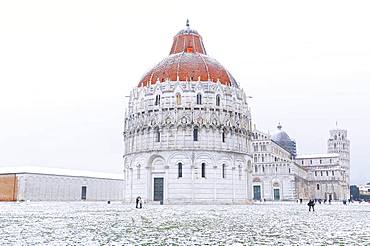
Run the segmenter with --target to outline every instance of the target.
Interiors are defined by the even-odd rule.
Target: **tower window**
[[[178,163],[178,178],[181,178],[182,176],[182,163]]]
[[[222,135],[222,142],[225,143],[225,132],[223,130]]]
[[[220,95],[216,95],[216,106],[220,106]]]
[[[139,164],[137,167],[137,179],[140,179],[140,175],[141,167]]]
[[[321,185],[317,184],[317,190],[320,190],[320,186]]]
[[[226,172],[225,168],[226,170],[226,165],[224,164],[222,164],[222,178],[225,178],[226,177],[226,173],[224,172]]]
[[[155,100],[155,105],[160,105],[160,95],[156,95]]]
[[[193,141],[198,141],[198,128],[194,128],[193,131]]]
[[[201,165],[201,177],[204,178],[206,177],[206,172],[205,174],[206,169],[205,171],[206,167],[206,165],[207,164],[203,163]]]
[[[156,142],[160,142],[160,132],[158,128],[156,131]]]
[[[179,94],[176,94],[176,103],[177,105],[181,105],[181,101],[182,97],[181,99],[181,94],[177,93]]]
[[[323,171],[321,171],[321,176],[323,176]]]
[[[326,173],[327,177],[329,175],[327,170]]]
[[[332,171],[332,176],[334,176],[334,171]]]
[[[202,103],[202,96],[199,92],[197,95],[197,97],[196,104],[199,105],[203,104]]]
[[[315,176],[317,176],[317,171],[315,171]]]

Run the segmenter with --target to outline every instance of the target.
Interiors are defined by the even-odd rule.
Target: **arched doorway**
[[[165,160],[162,156],[158,155],[154,155],[149,158],[148,165],[148,185],[147,190],[148,190],[147,194],[148,200],[153,201],[157,201],[161,203],[163,203],[167,196],[166,187],[167,180],[166,178],[167,174],[167,170]]]

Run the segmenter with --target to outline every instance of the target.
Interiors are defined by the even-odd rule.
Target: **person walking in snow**
[[[311,207],[314,213],[315,210],[314,209],[315,204],[314,200],[310,199],[307,205],[309,206],[309,213],[311,211]]]
[[[136,208],[139,208],[139,206],[141,202],[141,198],[139,195],[136,199]],[[142,203],[141,206],[140,208],[142,208]]]

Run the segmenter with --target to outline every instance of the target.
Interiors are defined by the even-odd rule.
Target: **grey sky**
[[[370,180],[369,124],[370,116],[370,36],[369,27],[369,1],[169,1],[3,1],[0,4],[0,166],[21,165],[32,165],[84,169],[114,172],[122,169],[123,140],[122,135],[123,116],[126,105],[125,96],[137,84],[144,73],[169,53],[173,36],[185,26],[185,21],[189,17],[191,27],[198,30],[203,37],[207,53],[215,58],[229,70],[249,95],[253,96],[250,102],[254,122],[260,130],[274,132],[278,121],[292,138],[296,139],[299,154],[304,154],[325,152],[329,129],[333,128],[338,120],[338,126],[348,129],[351,142],[351,183],[363,183]]]

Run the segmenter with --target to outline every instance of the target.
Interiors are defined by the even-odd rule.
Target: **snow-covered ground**
[[[135,209],[133,205],[117,203],[112,204],[87,202],[58,203],[46,202],[29,202],[27,203],[0,203],[0,245],[309,245],[370,245],[370,204],[352,205],[346,206],[341,204],[323,205],[316,205],[316,212],[308,212],[307,205],[292,204],[230,205],[225,206],[187,205],[144,205],[143,209]]]

